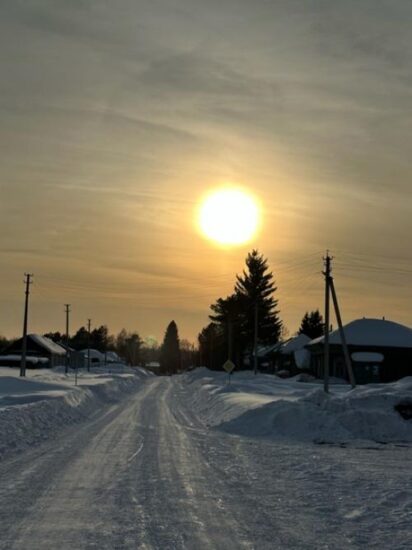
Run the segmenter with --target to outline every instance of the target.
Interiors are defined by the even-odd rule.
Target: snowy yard
[[[200,368],[186,376],[187,383],[191,385],[192,398],[191,405],[205,423],[231,433],[252,437],[268,437],[274,439],[309,441],[321,443],[359,443],[364,440],[382,443],[412,443],[412,422],[403,418],[394,408],[400,404],[409,404],[412,408],[412,376],[391,384],[372,384],[360,386],[353,390],[347,384],[331,384],[330,394],[325,394],[319,381],[309,383],[299,382],[298,378],[285,380],[274,376],[260,374],[256,376],[250,371],[235,373],[229,382],[228,375]]]
[[[0,377],[0,439],[4,450],[0,468],[0,548],[5,549],[190,549],[347,549],[358,548],[411,549],[411,421],[404,420],[392,407],[400,400],[411,399],[411,379],[390,385],[361,387],[352,392],[346,386],[332,386],[331,396],[324,396],[320,385],[236,372],[229,387],[226,375],[199,369],[181,376],[163,377],[148,376],[145,371],[97,372],[80,378],[80,387],[73,387],[73,376],[66,377],[62,371],[29,371],[27,380],[21,380],[3,368]]]

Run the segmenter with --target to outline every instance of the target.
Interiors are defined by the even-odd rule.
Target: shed
[[[383,382],[391,382],[412,374],[412,329],[404,325],[384,319],[364,318],[352,321],[343,327],[353,367],[356,383]],[[347,379],[347,375],[344,361],[342,345],[339,331],[335,330],[329,334],[330,350],[330,376]],[[316,377],[323,377],[324,341],[324,336],[310,341],[306,347],[311,353],[311,369]]]
[[[95,349],[86,349],[78,351],[78,355],[83,359],[80,366],[87,367],[89,354],[90,352],[90,364],[99,366],[105,364],[105,354]]]

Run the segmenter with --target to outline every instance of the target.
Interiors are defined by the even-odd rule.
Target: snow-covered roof
[[[307,344],[310,342],[310,338],[304,334],[300,334],[294,337],[293,337],[288,340],[281,346],[280,351],[283,354],[290,354],[302,349]]]
[[[100,361],[104,361],[105,357],[105,355],[99,351],[95,349],[90,349],[90,358],[98,359]],[[88,356],[89,351],[88,349],[84,349],[79,352],[81,354],[85,357],[87,358]]]
[[[118,354],[116,352],[112,351],[108,351],[106,354],[106,359],[110,362],[122,362],[122,360]]]
[[[7,361],[15,361],[13,362],[21,361],[22,358],[21,355],[13,354],[9,354],[11,355],[2,355],[1,354],[0,359],[2,362]],[[46,363],[50,360],[46,359],[48,358],[31,356],[27,355],[26,358],[26,362],[29,363]]]
[[[66,351],[61,345],[57,344],[50,339],[46,337],[36,334],[29,334],[28,337],[37,344],[48,351],[50,353],[57,355],[66,355]]]
[[[356,362],[367,363],[380,363],[384,361],[384,355],[380,353],[374,352],[356,352],[351,354],[351,359]]]
[[[345,335],[348,345],[352,345],[382,347],[412,348],[412,329],[404,325],[383,319],[372,319],[365,318],[354,320],[343,327]],[[329,334],[329,342],[332,344],[341,344],[339,330],[335,330]],[[309,346],[325,342],[323,336],[309,342]]]

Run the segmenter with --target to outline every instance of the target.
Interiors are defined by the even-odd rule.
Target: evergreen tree
[[[248,305],[242,294],[235,293],[223,299],[219,298],[215,303],[210,306],[213,313],[209,317],[218,328],[215,332],[214,336],[214,340],[211,344],[213,348],[214,358],[213,357],[214,368],[220,370],[223,364],[231,355],[230,359],[240,368],[243,362],[243,354],[245,347],[244,330],[247,318],[247,309]]]
[[[58,330],[57,332],[51,332],[43,334],[43,336],[49,339],[58,344],[62,342],[65,342],[65,335],[61,334]]]
[[[181,368],[182,372],[189,370],[196,365],[196,358],[197,356],[194,345],[189,341],[185,339],[181,339],[179,345],[180,349],[181,361]]]
[[[225,334],[217,323],[212,322],[202,329],[198,336],[200,365],[208,368],[212,370],[221,370],[223,364],[227,358],[227,344]]]
[[[273,275],[268,269],[268,262],[257,250],[253,250],[246,258],[246,268],[241,275],[236,275],[236,282],[233,294],[225,298],[219,298],[211,307],[212,313],[209,317],[213,323],[205,328],[199,336],[200,351],[203,357],[209,357],[208,367],[220,369],[228,356],[229,346],[229,330],[231,334],[231,357],[238,368],[242,368],[243,359],[246,351],[252,352],[253,348],[255,329],[255,314],[257,310],[258,334],[258,343],[276,343],[279,339],[282,329],[282,324],[278,316],[277,301],[274,296],[277,289],[273,279]],[[214,337],[212,358],[207,351],[210,346],[206,339]]]
[[[106,325],[102,325],[99,327],[94,329],[91,333],[91,347],[103,353],[110,349],[114,347],[114,340],[113,336],[109,335],[108,327]]]
[[[274,343],[278,341],[281,331],[282,325],[277,308],[278,303],[274,296],[277,289],[274,282],[273,275],[269,270],[267,260],[257,250],[253,250],[246,258],[246,265],[247,269],[243,271],[243,274],[236,276],[237,281],[235,287],[235,292],[238,296],[243,309],[244,320],[242,329],[244,341],[246,346],[251,349],[253,345],[254,335],[255,313],[256,307],[258,316],[258,339],[260,343]]]
[[[298,334],[304,334],[312,339],[322,336],[324,333],[324,329],[325,327],[322,316],[318,310],[315,310],[311,312],[306,312],[303,318],[299,329]]]
[[[122,329],[117,336],[115,340],[114,345],[116,352],[130,365],[135,366],[139,364],[141,360],[141,351],[143,343],[138,333],[136,332],[128,332],[124,329]]]
[[[82,350],[87,348],[88,346],[89,338],[89,334],[87,329],[83,326],[78,329],[78,330],[74,335],[74,336],[70,338],[70,346],[74,348],[76,350]]]
[[[12,340],[10,340],[5,337],[1,335],[0,336],[0,351],[3,351],[10,343],[11,345]]]
[[[181,365],[181,359],[179,343],[178,330],[175,321],[171,321],[167,327],[160,354],[160,365],[162,374],[174,374],[180,371]]]

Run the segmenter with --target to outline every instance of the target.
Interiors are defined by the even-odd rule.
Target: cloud
[[[206,189],[227,181],[251,187],[265,205],[266,225],[257,244],[274,252],[281,250],[293,253],[307,246],[324,248],[325,233],[336,246],[355,242],[367,250],[372,234],[375,248],[385,253],[401,246],[398,234],[410,234],[408,194],[412,169],[410,159],[411,63],[410,20],[412,7],[409,1],[282,0],[275,2],[239,0],[120,1],[115,3],[97,1],[7,0],[2,5],[0,64],[0,112],[2,117],[0,197],[2,252],[11,257],[5,289],[11,289],[13,270],[21,270],[25,260],[39,269],[69,270],[71,276],[83,278],[89,269],[104,281],[110,276],[124,282],[134,273],[142,279],[142,292],[161,293],[163,283],[172,301],[174,290],[198,293],[198,281],[208,288],[208,274],[218,266],[228,272],[242,262],[243,250],[225,258],[200,240],[194,229],[194,208]],[[199,316],[197,300],[184,305]],[[392,217],[395,221],[382,232],[382,223]]]

